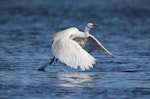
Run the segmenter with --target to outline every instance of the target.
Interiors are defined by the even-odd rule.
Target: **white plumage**
[[[94,37],[90,34],[89,33],[90,28],[92,28],[95,26],[91,23],[88,23],[86,27],[84,32],[79,31],[77,28],[72,27],[59,32],[55,34],[52,45],[51,45],[53,56],[54,54],[54,58],[50,63],[50,64],[56,59],[57,59],[66,64],[66,65],[76,69],[78,68],[78,66],[83,70],[88,70],[88,69],[93,67],[93,64],[95,64],[96,59],[85,50],[81,47],[83,46],[87,47],[93,50],[97,50],[102,52],[103,53],[107,54],[111,56],[115,56],[114,55],[110,53],[107,49],[105,49],[99,41]],[[46,66],[42,66],[44,67],[39,68],[39,70],[43,70],[47,67]]]
[[[84,37],[84,33],[83,33],[79,31],[77,30],[79,29],[74,28],[70,28],[68,29],[67,29],[63,31],[58,33],[54,38],[54,40],[52,46],[52,52],[56,58],[60,60],[62,62],[66,64],[66,65],[74,68],[75,68],[76,70],[79,65],[82,70],[89,69],[89,67],[93,67],[92,65],[94,64],[96,59],[88,53],[75,41],[70,38],[71,34],[72,35],[76,37],[78,33],[78,37]]]

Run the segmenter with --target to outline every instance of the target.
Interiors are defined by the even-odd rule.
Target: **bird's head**
[[[99,26],[92,24],[94,23],[88,23],[87,26],[87,28],[92,28],[97,27]]]
[[[94,23],[88,23],[86,26],[84,31],[87,37],[89,36],[89,31],[91,28],[95,28],[99,26],[92,24]]]

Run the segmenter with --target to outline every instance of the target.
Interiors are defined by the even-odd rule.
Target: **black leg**
[[[45,71],[45,68],[47,68],[49,63],[48,61],[47,63],[46,63],[41,67],[37,70],[41,71]]]
[[[45,63],[45,64],[37,70],[41,71],[45,71],[45,67],[46,68],[50,65],[56,60],[58,60],[54,57],[53,57],[50,62]],[[48,66],[48,64],[49,64],[49,65]]]
[[[53,57],[49,63],[50,66],[55,60],[55,57]]]

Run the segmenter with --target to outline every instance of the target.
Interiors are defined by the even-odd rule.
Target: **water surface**
[[[86,2],[78,0],[74,1],[64,0],[65,1],[45,0],[19,0],[21,1],[16,0],[10,1],[6,0],[2,0],[0,8],[0,99],[57,99],[59,98],[64,99],[82,99],[84,98],[91,99],[149,99],[150,97],[150,47],[150,26],[150,13],[149,0],[128,0],[124,1],[120,0],[109,1],[101,0],[95,0],[94,2],[90,0],[86,0]],[[100,29],[92,29],[90,32],[110,51],[119,57],[113,58],[102,54],[92,53],[97,60],[97,62],[94,66],[94,68],[87,71],[75,70],[66,66],[60,62],[58,62],[47,68],[45,73],[36,70],[51,58],[53,57],[50,47],[54,33],[63,29],[73,26],[77,27],[81,30],[83,30],[85,25],[89,22],[91,22],[102,25]]]

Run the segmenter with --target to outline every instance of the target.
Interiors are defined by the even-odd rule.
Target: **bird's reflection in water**
[[[72,74],[68,73],[70,74],[56,74],[56,78],[58,79],[60,83],[59,82],[59,86],[64,87],[81,87],[85,86],[89,87],[92,86],[93,80],[94,75],[90,74],[82,74],[84,73],[78,74]]]

